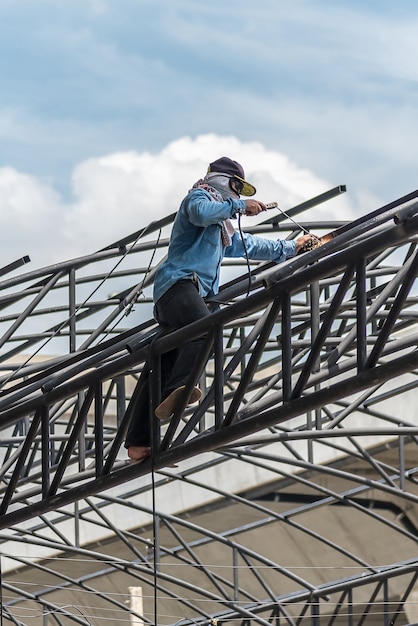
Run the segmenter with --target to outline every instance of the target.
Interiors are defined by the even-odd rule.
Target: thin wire
[[[161,227],[148,265],[146,270],[142,281],[130,303],[126,304],[124,309],[121,313],[120,317],[116,321],[114,325],[109,329],[105,333],[98,343],[102,343],[114,330],[124,317],[127,317],[133,310],[133,308],[137,301],[140,294],[143,290],[144,283],[151,269],[153,262],[158,246],[162,232]]]
[[[134,306],[138,298],[140,293],[143,289],[144,284],[147,277],[151,269],[153,262],[158,246],[162,233],[162,229],[160,228],[154,248],[147,268],[144,275],[141,285],[132,301],[125,307],[125,316],[127,316],[131,313]]]
[[[360,565],[356,566],[340,565],[323,565],[319,564],[314,566],[304,565],[281,565],[287,570],[311,570],[315,571],[330,570],[362,570],[365,568]],[[97,564],[118,565],[135,565],[135,562],[123,560],[118,560],[78,559],[72,559],[61,557],[48,556],[48,561],[56,561],[62,563],[67,562],[70,564],[77,562]],[[213,569],[219,569],[251,571],[255,570],[259,571],[266,570],[270,570],[271,566],[262,564],[247,566],[249,565],[224,565],[216,563],[206,563],[207,567]],[[187,567],[199,569],[201,566],[194,563],[184,563],[183,561],[179,563],[165,563],[164,568],[187,568]],[[16,583],[25,586],[37,586],[39,583],[17,580]],[[379,569],[391,567],[387,564],[375,564],[374,567]],[[12,560],[14,555],[9,555],[2,553],[4,557],[8,558]],[[32,557],[34,561],[38,561],[40,557]],[[3,574],[4,583],[11,582],[7,579],[5,579]],[[114,595],[125,595],[123,594],[115,593]],[[31,565],[36,569],[36,564]],[[50,588],[56,588],[52,584]],[[140,561],[139,565],[144,565]],[[64,551],[66,546],[63,546]]]
[[[32,619],[44,615],[64,615],[71,617],[71,613],[66,614],[65,610],[71,608],[77,610],[88,622],[88,617],[94,617],[91,615],[86,615],[76,604],[62,604],[38,613],[34,613],[37,609],[18,605],[20,610],[25,612],[19,615],[16,611],[12,614],[16,617],[20,617]],[[126,619],[114,616],[105,618],[104,613],[121,613],[123,609],[107,609],[102,606],[96,605],[89,606],[83,605],[84,611],[89,610],[102,611],[101,619],[106,620],[113,619],[118,622],[122,622]],[[333,611],[326,615],[331,616],[361,615],[364,613],[355,610],[364,606],[364,602],[360,599],[351,603],[353,610],[349,613],[337,612]],[[383,598],[373,602],[374,611],[370,611],[369,614],[378,615],[383,615],[387,603]],[[408,600],[403,603],[403,610],[406,607],[417,607],[417,602]],[[304,607],[307,603],[302,601],[292,602],[292,607]],[[179,617],[172,613],[161,613],[159,617],[169,617],[174,619]],[[241,601],[235,601],[236,606],[246,606],[249,602]],[[171,601],[186,600],[190,600],[190,598],[180,598],[171,598]],[[30,600],[34,601],[34,598],[21,598],[23,602]],[[145,616],[152,615],[148,612],[144,611],[141,615]],[[241,618],[229,618],[228,622],[238,620]],[[165,596],[160,597],[166,601],[170,600]],[[41,604],[43,603],[42,599],[38,599],[37,602]],[[206,600],[202,602],[213,602],[213,600]],[[187,618],[193,621],[193,618]],[[323,596],[322,600],[326,599]],[[326,602],[329,602],[329,597]],[[337,604],[335,599],[334,604]]]
[[[189,602],[198,602],[202,605],[207,604],[211,604],[214,602],[223,603],[223,598],[207,598],[196,595],[186,596],[178,595],[172,597],[162,594],[158,597],[166,603]],[[104,613],[122,613],[126,609],[117,607],[107,608],[102,605],[92,603],[87,605],[83,605],[83,609],[96,610],[100,610]],[[19,601],[24,602],[30,601],[40,603],[45,603],[41,596],[37,597],[23,597],[16,599],[16,594],[4,597],[13,599],[15,606]],[[418,607],[417,601],[413,599],[407,599],[403,602],[403,606],[412,607]],[[62,610],[71,607],[75,607],[75,605],[66,603],[62,604],[55,602],[56,610]],[[386,606],[386,600],[382,598],[374,600],[373,605],[378,608]],[[364,602],[360,597],[352,602],[352,607],[360,607],[364,606]],[[244,607],[248,604],[248,600],[234,600],[235,605]],[[117,594],[107,592],[101,594],[101,600],[108,600],[107,596],[112,597]],[[21,610],[27,613],[37,609],[28,607],[20,607]],[[302,600],[291,603],[295,606],[304,606],[305,602]],[[81,594],[83,589],[72,589],[70,593],[77,594]],[[126,594],[118,594],[126,597],[125,604],[129,602],[130,595]],[[151,598],[152,595],[144,594],[142,598],[146,599]],[[321,597],[329,602],[329,596],[325,595]],[[98,593],[90,592],[96,597]],[[150,610],[143,613],[150,614]]]
[[[73,608],[79,611],[87,621],[87,615],[81,611],[78,606],[66,603],[55,607],[43,612],[42,614],[35,614],[31,616],[26,615],[30,611],[34,611],[36,609],[31,609],[24,607],[20,607],[20,609],[26,611],[25,615],[14,613],[15,617],[27,617],[33,618],[42,615],[59,615],[64,613],[64,609]],[[380,600],[376,600],[373,604],[376,610],[371,612],[372,614],[377,615],[384,614],[383,607],[384,609],[386,603],[383,598]],[[111,609],[105,609],[104,607],[96,605],[83,605],[84,612],[88,609],[92,610],[101,611],[109,613],[111,611],[120,612],[122,609],[117,610],[113,608]],[[350,613],[332,612],[331,615],[358,615],[363,614],[352,611]],[[412,600],[407,600],[407,598],[403,604],[403,607],[410,606],[416,606],[417,603]],[[363,606],[364,602],[360,599],[352,603],[353,608]],[[160,617],[171,617],[175,619],[179,617],[170,613],[165,614],[160,614]],[[180,597],[170,599],[174,601],[183,600],[190,600],[190,597]],[[295,607],[300,606],[305,606],[306,602],[296,602],[291,604]],[[245,606],[248,601],[236,601],[236,604]],[[202,599],[201,602],[213,602],[213,600],[206,599]],[[114,617],[115,621],[119,622],[126,621]],[[42,603],[42,599],[37,598],[36,602]],[[166,601],[169,599],[165,596],[160,596]],[[102,616],[102,619],[106,620],[111,619]],[[148,615],[144,611],[143,616]],[[23,601],[30,599],[28,598],[24,598]],[[122,595],[128,597],[127,593]],[[193,618],[188,618],[193,622]],[[78,590],[82,592],[86,590]],[[144,597],[150,597],[149,595]],[[31,599],[35,601],[35,598]]]

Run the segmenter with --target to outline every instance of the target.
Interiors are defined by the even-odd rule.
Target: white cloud
[[[21,173],[10,167],[0,168],[0,231],[2,235],[2,252],[0,262],[2,266],[30,253],[32,250],[36,250],[40,258],[46,260],[45,252],[51,243],[49,236],[54,229],[54,224],[60,219],[59,202],[59,196],[50,188],[46,186],[34,177]]]
[[[37,267],[91,253],[143,227],[151,221],[176,211],[181,200],[195,181],[204,175],[209,162],[223,155],[227,155],[241,162],[246,170],[246,175],[258,188],[257,198],[267,202],[275,200],[285,209],[327,190],[333,185],[289,160],[285,155],[266,149],[261,143],[243,142],[232,136],[219,136],[207,134],[195,138],[183,137],[170,143],[158,153],[128,151],[115,153],[81,162],[75,169],[72,177],[73,201],[66,204],[54,190],[35,178],[8,168],[0,168],[0,223],[2,234],[2,260],[4,265],[23,254],[29,254]],[[354,215],[354,209],[348,197],[341,197],[311,211],[320,220],[338,217],[348,219]]]
[[[418,74],[416,26],[417,13],[404,3],[389,8],[389,2],[377,7],[369,3],[296,0],[293,4],[267,0],[259,6],[242,1],[231,32],[230,19],[234,9],[218,0],[209,5],[182,0],[169,4],[163,0],[143,1],[90,0],[67,3],[33,0],[25,13],[11,6],[0,8],[0,16],[7,27],[0,43],[4,65],[0,80],[3,101],[0,110],[0,134],[5,162],[19,170],[53,178],[65,193],[69,172],[86,158],[123,150],[157,150],[185,133],[196,136],[209,131],[221,135],[229,133],[247,140],[254,139],[284,153],[334,184],[347,182],[359,195],[366,187],[390,200],[414,188],[416,179],[414,150],[418,137],[415,121],[417,105],[415,83]]]

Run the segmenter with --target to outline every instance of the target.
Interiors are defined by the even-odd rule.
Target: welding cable
[[[244,236],[241,225],[241,218],[242,214],[240,212],[238,215],[238,228],[241,240],[244,250],[246,260],[248,276],[248,285],[246,297],[248,297],[250,292],[251,286],[251,270],[249,258]]]

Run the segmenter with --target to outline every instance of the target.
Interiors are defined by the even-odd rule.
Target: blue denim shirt
[[[221,202],[214,201],[205,190],[197,188],[190,191],[181,204],[173,225],[167,257],[157,270],[154,285],[154,302],[158,301],[167,290],[180,279],[197,279],[200,294],[204,297],[218,293],[220,268],[223,257],[245,257],[246,251],[249,259],[274,261],[278,263],[296,254],[296,242],[291,240],[272,240],[243,233],[245,248],[238,232],[233,233],[231,246],[225,246],[222,240],[222,222],[245,211],[245,201],[228,198]]]

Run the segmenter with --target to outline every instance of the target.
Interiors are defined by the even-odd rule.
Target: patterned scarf
[[[221,192],[206,182],[205,183],[205,179],[200,179],[193,185],[193,189],[199,188],[205,190],[211,197],[214,201],[221,202],[225,200]],[[232,223],[229,218],[221,222],[222,229],[221,233],[222,237],[222,241],[225,246],[229,246],[232,245],[232,238],[235,231]]]

